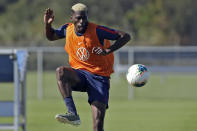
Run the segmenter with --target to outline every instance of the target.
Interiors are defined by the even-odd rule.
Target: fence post
[[[114,67],[115,73],[114,77],[117,83],[119,81],[119,77],[120,73],[118,67],[119,69],[119,63],[120,65],[119,58],[119,51],[118,51],[114,53]]]
[[[14,70],[14,94],[15,92],[14,97],[14,102],[15,100],[14,105],[14,131],[19,131],[19,116],[20,118],[19,114],[20,115],[19,111],[20,99],[20,94],[19,79],[18,77],[19,75],[17,61],[15,58],[14,63],[14,68],[13,66]],[[15,55],[14,57],[16,57]]]
[[[134,48],[130,48],[128,51],[128,63],[129,67],[134,64]],[[131,99],[129,100],[134,99],[134,89],[135,88],[131,87],[132,86],[128,84],[128,99]]]
[[[40,50],[37,50],[37,96],[39,100],[40,98],[40,101],[43,97],[43,53],[42,49],[38,49]]]

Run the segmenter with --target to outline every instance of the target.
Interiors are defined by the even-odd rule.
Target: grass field
[[[134,88],[134,100],[128,100],[128,85],[124,76],[120,75],[120,79],[115,79],[112,75],[110,94],[110,98],[109,109],[107,110],[105,122],[105,131],[175,131],[197,131],[197,88],[194,83],[197,79],[197,75],[183,74],[169,74],[162,75],[156,74],[152,74],[148,84],[142,88]],[[82,125],[78,127],[74,127],[70,125],[66,125],[56,122],[54,116],[58,113],[64,113],[66,110],[64,103],[59,93],[56,83],[55,72],[44,72],[43,93],[43,99],[39,100],[37,97],[36,73],[29,72],[27,78],[27,131],[92,131],[92,122],[90,106],[87,102],[87,97],[86,93],[79,93],[75,92],[73,93],[75,102],[82,121]],[[11,84],[1,84],[2,88],[0,90],[0,100],[5,99],[10,99],[11,95],[7,95],[8,93],[13,94],[5,87]],[[7,121],[4,119],[0,119],[0,122]]]

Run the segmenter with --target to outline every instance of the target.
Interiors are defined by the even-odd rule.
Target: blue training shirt
[[[117,31],[117,30],[109,28],[104,26],[98,25],[96,29],[97,36],[101,44],[103,45],[104,39],[111,40],[117,40],[120,36]],[[59,38],[65,38],[66,36],[66,31],[68,24],[64,24],[64,25],[54,30],[54,31]],[[84,35],[82,34],[77,33],[78,36]]]

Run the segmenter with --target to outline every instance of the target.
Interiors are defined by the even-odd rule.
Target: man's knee
[[[62,76],[63,78],[64,72],[64,67],[62,65],[60,68],[59,66],[56,70],[56,76],[58,80],[61,80]]]
[[[56,69],[56,73],[60,74],[63,73],[64,67],[62,65],[61,67],[57,67]]]
[[[94,101],[90,104],[94,106],[99,110],[103,112],[105,112],[107,105],[98,101]]]
[[[59,73],[63,71],[64,67],[62,66],[56,68],[56,72]]]
[[[65,83],[69,83],[70,85],[74,85],[80,81],[80,80],[77,75],[75,71],[71,68],[61,66],[60,68],[59,66],[56,70],[56,73],[57,79]]]

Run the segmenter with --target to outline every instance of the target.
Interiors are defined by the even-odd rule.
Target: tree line
[[[143,45],[147,46],[152,45],[182,45],[197,45],[197,7],[196,9],[197,1],[195,0],[104,0],[106,1],[100,0],[82,0],[78,1],[68,0],[44,0],[0,0],[0,23],[1,27],[0,34],[0,42],[1,46],[47,46],[50,42],[47,41],[44,34],[44,27],[43,18],[44,10],[49,7],[54,10],[55,20],[53,24],[56,28],[60,26],[65,23],[70,22],[69,18],[70,16],[70,8],[74,3],[81,2],[87,5],[89,9],[89,20],[98,24],[108,26],[116,29],[123,30],[129,32],[133,36],[133,40],[128,44],[133,45]],[[64,40],[63,40],[58,43],[64,44]]]

